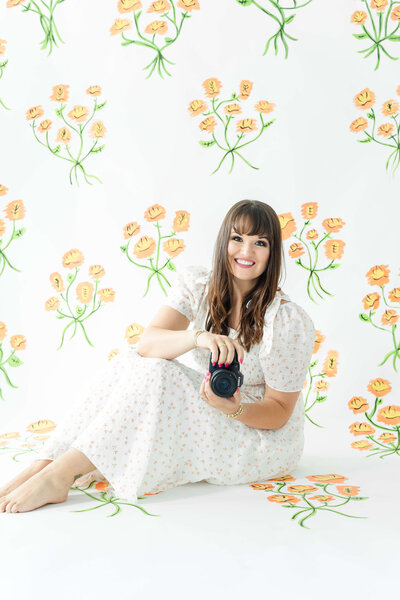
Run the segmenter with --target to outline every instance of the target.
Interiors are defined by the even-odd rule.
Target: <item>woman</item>
[[[315,331],[311,318],[278,287],[281,273],[282,245],[279,219],[271,207],[259,201],[243,200],[231,207],[223,221],[215,245],[212,271],[202,267],[189,267],[182,270],[166,301],[143,333],[138,348],[116,355],[87,386],[65,420],[43,447],[40,458],[0,490],[0,512],[26,512],[48,503],[64,502],[74,481],[78,484],[97,476],[109,480],[109,492],[133,502],[142,494],[152,494],[190,482],[203,481],[220,485],[247,484],[287,474],[297,466],[303,450],[304,405],[301,393],[314,346]],[[218,397],[211,389],[208,371],[210,352],[214,363],[229,365],[236,349],[245,383],[229,398]],[[188,352],[189,364],[174,360]]]

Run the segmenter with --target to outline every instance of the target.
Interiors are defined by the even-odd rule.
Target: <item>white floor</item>
[[[289,485],[313,485],[305,476],[332,474],[348,477],[344,485],[360,487],[356,495],[367,499],[351,501],[336,510],[359,518],[352,518],[320,509],[301,526],[292,517],[300,508],[288,508],[268,500],[276,491],[255,490],[250,486],[214,486],[203,482],[182,486],[138,501],[152,516],[133,506],[121,505],[121,512],[111,517],[115,507],[100,500],[101,490],[86,490],[100,499],[96,501],[81,491],[71,490],[67,502],[45,506],[27,513],[0,513],[0,599],[20,600],[116,598],[123,600],[138,598],[138,593],[148,600],[163,598],[217,599],[262,598],[286,599],[375,598],[386,590],[396,597],[396,581],[400,560],[400,524],[399,515],[400,481],[400,457],[394,454],[382,460],[378,457],[368,457],[348,446],[348,452],[332,451],[332,440],[318,448],[316,441],[321,434],[308,425],[310,443],[306,447],[301,463]],[[12,451],[0,447],[0,485],[34,460],[34,453],[21,454],[17,463],[12,459],[17,443]],[[330,484],[326,492],[338,494],[337,486]],[[319,489],[308,496],[325,493]],[[313,499],[314,506],[326,506]]]

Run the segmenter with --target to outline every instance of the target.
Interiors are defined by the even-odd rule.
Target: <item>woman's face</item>
[[[270,256],[270,245],[266,236],[251,236],[237,233],[234,228],[232,228],[228,246],[228,260],[231,271],[234,277],[244,281],[249,281],[257,279],[265,270]]]

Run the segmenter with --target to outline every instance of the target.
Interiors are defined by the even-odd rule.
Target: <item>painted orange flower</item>
[[[321,391],[323,392],[327,390],[329,386],[329,384],[327,381],[323,380],[319,380],[315,383],[314,390],[315,391]]]
[[[7,332],[7,328],[4,322],[0,322],[0,341],[2,341],[5,339]]]
[[[239,96],[242,100],[246,100],[249,97],[253,87],[253,82],[252,82],[248,80],[242,80],[240,84],[240,92]]]
[[[391,14],[391,19],[396,21],[400,21],[400,7],[395,7],[397,8],[394,8]]]
[[[348,404],[349,408],[353,411],[354,414],[363,413],[364,413],[369,409],[369,405],[367,400],[365,398],[361,397],[354,396],[349,400]]]
[[[118,349],[114,349],[111,351],[110,352],[108,356],[108,360],[110,360],[116,356],[116,355],[120,353]]]
[[[144,329],[141,325],[136,323],[132,323],[126,329],[125,334],[125,338],[126,338],[128,343],[131,344],[136,344],[140,339],[141,334],[143,333]]]
[[[360,131],[365,130],[368,126],[368,122],[364,117],[360,117],[351,122],[350,126],[351,131],[357,133]]]
[[[308,220],[312,219],[316,217],[318,212],[318,203],[314,202],[309,202],[301,205],[301,214],[304,219]]]
[[[79,301],[84,304],[89,304],[93,298],[94,288],[93,284],[90,282],[82,282],[77,285],[76,290],[76,296]]]
[[[355,496],[359,493],[360,487],[358,486],[336,486],[336,488],[340,494],[347,496]]]
[[[185,245],[184,240],[180,239],[172,238],[169,239],[163,242],[163,248],[166,253],[171,257],[174,258],[184,251],[185,247]]]
[[[316,330],[315,344],[314,345],[313,354],[317,353],[321,345],[326,338],[325,337],[319,330]]]
[[[113,302],[115,298],[115,291],[111,288],[103,288],[98,291],[99,297],[101,301],[106,303],[109,302]]]
[[[132,22],[128,20],[124,19],[116,19],[114,23],[110,29],[110,34],[112,35],[116,35],[121,33],[126,30],[131,28],[132,24]]]
[[[239,114],[243,111],[242,110],[239,104],[235,103],[233,103],[225,106],[225,110],[224,108],[226,114]]]
[[[26,345],[27,343],[26,338],[22,335],[12,335],[10,339],[10,344],[13,349],[17,350],[17,351],[26,349]]]
[[[104,268],[100,265],[93,265],[89,267],[89,275],[94,279],[99,279],[105,275],[105,271]]]
[[[29,108],[26,114],[26,119],[29,120],[33,120],[42,116],[43,116],[44,112],[44,111],[41,105],[40,105]]]
[[[92,125],[89,133],[90,137],[98,139],[104,137],[105,133],[106,133],[106,129],[102,121],[94,121]]]
[[[310,497],[309,498],[309,499],[314,500],[321,501],[319,502],[323,503],[336,500],[337,499],[332,496],[328,495],[318,495]]]
[[[288,251],[291,258],[296,258],[304,254],[305,252],[304,248],[302,244],[297,242],[292,244],[291,245]]]
[[[157,21],[157,20],[148,24],[146,28],[145,27],[145,32],[151,34],[158,34],[163,35],[167,32],[168,28],[167,22],[165,21]]]
[[[356,106],[361,109],[367,109],[371,107],[375,102],[376,97],[374,92],[373,92],[368,88],[366,88],[363,90],[354,97],[354,102]]]
[[[38,131],[42,133],[46,132],[46,131],[50,130],[52,123],[52,121],[47,119],[41,122],[38,127]]]
[[[400,302],[400,288],[398,287],[396,288],[395,288],[389,292],[389,299],[393,302]]]
[[[146,258],[152,255],[156,248],[156,243],[154,239],[150,237],[146,236],[142,236],[136,244],[134,248],[133,252],[137,258],[141,259],[142,258]]]
[[[318,238],[319,236],[319,235],[316,229],[310,229],[306,234],[306,238],[310,240],[314,240]]]
[[[109,482],[107,481],[100,481],[95,484],[95,489],[102,492],[106,490],[109,485]]]
[[[216,78],[207,78],[202,84],[203,88],[204,86],[206,96],[210,98],[216,97],[219,93],[221,89],[222,85],[222,83]]]
[[[349,426],[349,432],[354,435],[356,436],[361,435],[369,435],[374,434],[376,430],[369,423],[361,422],[357,422],[352,424]]]
[[[26,430],[33,433],[37,432],[46,433],[53,431],[56,427],[56,424],[52,421],[48,419],[44,419],[32,423],[28,426],[27,426]]]
[[[153,1],[147,11],[148,13],[152,12],[161,13],[167,11],[171,8],[171,4],[167,1],[169,0],[156,0],[158,1]]]
[[[389,283],[389,276],[390,270],[387,265],[376,265],[369,270],[366,274],[366,276],[370,285],[375,285],[382,286]]]
[[[327,232],[338,232],[346,223],[340,218],[329,218],[324,220],[323,219],[322,225]]]
[[[58,130],[56,140],[57,141],[67,144],[71,139],[71,132],[68,128],[64,127]]]
[[[388,137],[392,135],[394,127],[393,124],[387,123],[384,124],[379,126],[378,129],[378,135],[381,135],[385,137]]]
[[[348,479],[347,477],[336,474],[330,474],[326,475],[318,475],[306,476],[306,480],[307,479],[314,482],[323,484],[338,483],[343,483]]]
[[[375,292],[376,293],[367,294],[363,299],[363,305],[365,309],[369,309],[374,310],[378,308],[380,300],[380,296],[379,294]]]
[[[0,237],[5,233],[6,229],[5,223],[1,218],[0,220]]]
[[[60,102],[65,102],[68,100],[69,94],[69,85],[61,84],[57,85],[52,88],[52,94],[49,99],[55,101]]]
[[[0,196],[6,195],[6,194],[8,190],[9,189],[5,186],[1,184],[0,185]]]
[[[370,5],[372,9],[374,9],[378,11],[384,11],[385,9],[388,4],[388,0],[371,0],[371,1]]]
[[[200,122],[199,127],[201,131],[205,131],[211,133],[213,132],[217,124],[216,120],[212,115],[211,117],[207,117],[207,118]]]
[[[7,7],[14,7],[19,5],[20,4],[26,0],[8,0],[7,3]]]
[[[25,207],[22,200],[15,200],[8,204],[4,210],[8,219],[12,221],[21,220],[25,217],[26,211]]]
[[[334,350],[330,350],[324,362],[322,370],[326,375],[328,377],[332,377],[336,376],[337,372],[338,364],[338,352]]]
[[[65,289],[62,277],[59,272],[54,272],[50,275],[49,279],[52,286],[57,292],[61,292],[65,290]]]
[[[71,269],[79,267],[83,264],[84,260],[83,254],[77,249],[75,248],[70,250],[65,253],[62,259],[62,263],[65,268]]]
[[[287,213],[283,213],[278,215],[281,227],[282,239],[283,240],[290,238],[293,233],[297,230],[297,227],[295,221],[291,212]]]
[[[275,495],[268,496],[267,499],[272,502],[275,502],[283,504],[288,502],[295,503],[301,501],[301,498],[296,497],[292,495],[282,494],[273,494]]]
[[[292,476],[290,475],[286,475],[284,476],[272,478],[270,478],[266,481],[284,482],[294,482],[295,480],[296,479]]]
[[[357,24],[361,25],[364,24],[367,19],[367,12],[358,10],[353,13],[351,17],[351,22]]]
[[[373,448],[373,444],[367,440],[365,439],[363,440],[356,441],[352,443],[351,442],[351,447],[355,449],[362,450],[360,451],[367,450]]]
[[[318,488],[314,486],[310,485],[293,485],[287,487],[287,491],[294,493],[306,493],[316,491],[318,491]]]
[[[397,440],[397,436],[395,434],[388,432],[386,432],[384,433],[377,439],[383,443],[388,443],[393,442]]]
[[[101,86],[97,85],[92,85],[94,86],[90,86],[86,91],[86,92],[89,96],[96,97],[102,94]]]
[[[341,240],[327,240],[324,245],[325,256],[329,259],[334,260],[338,260],[342,258],[344,251],[345,242]]]
[[[68,116],[75,121],[75,122],[80,123],[84,121],[88,118],[89,114],[89,111],[87,107],[79,105],[75,105],[73,109],[68,113]]]
[[[128,13],[132,11],[138,10],[142,8],[142,4],[140,0],[119,0],[118,5],[118,10],[121,14],[126,13]]]
[[[7,42],[6,40],[0,39],[0,55],[4,54],[6,50],[6,46]]]
[[[158,204],[156,204],[151,206],[145,211],[144,216],[145,220],[149,222],[153,222],[158,221],[165,218],[166,210],[164,207]]]
[[[254,107],[257,111],[263,114],[267,114],[273,111],[276,105],[265,100],[260,100]]]
[[[124,236],[125,239],[129,239],[136,235],[140,232],[141,226],[136,222],[130,222],[123,228]]]
[[[391,116],[398,113],[399,109],[399,103],[392,99],[385,102],[382,107],[382,113],[386,116]]]
[[[252,489],[256,490],[260,490],[262,491],[267,490],[271,490],[275,488],[274,484],[268,484],[258,483],[254,483],[256,484],[251,484],[248,486],[253,488]]]
[[[208,110],[208,107],[203,100],[193,100],[189,105],[188,109],[190,113],[192,116],[196,116]]]
[[[397,312],[393,309],[387,309],[383,314],[381,318],[381,323],[384,325],[391,325],[395,324],[398,320],[399,317]]]
[[[58,309],[60,304],[60,301],[58,297],[50,297],[45,303],[45,310],[48,311],[54,311]]]
[[[377,397],[382,397],[390,392],[392,389],[391,385],[389,381],[381,378],[376,378],[378,379],[370,380],[368,386],[368,390]]]
[[[190,12],[193,10],[199,10],[200,8],[199,1],[197,0],[178,0],[177,6],[185,10],[185,11]]]
[[[391,405],[383,408],[379,409],[377,416],[377,421],[382,422],[389,425],[396,425],[400,424],[400,406]]]
[[[190,223],[189,224],[190,218],[190,213],[187,211],[181,210],[183,211],[176,211],[176,215],[174,220],[173,223],[172,229],[176,232],[181,232],[188,231]]]
[[[257,130],[257,124],[255,119],[251,119],[247,118],[246,119],[242,119],[238,121],[237,126],[237,131],[240,133],[246,133]]]

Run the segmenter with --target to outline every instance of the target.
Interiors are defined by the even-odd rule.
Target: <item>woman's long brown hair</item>
[[[278,289],[283,260],[281,228],[277,214],[268,204],[255,200],[243,200],[238,202],[230,208],[223,221],[216,240],[213,257],[213,266],[207,299],[209,308],[205,323],[206,330],[216,334],[229,335],[228,319],[232,311],[233,292],[232,275],[228,260],[228,244],[232,234],[232,227],[238,234],[247,235],[266,235],[270,245],[270,254],[265,271],[260,275],[253,289],[245,295],[242,302],[239,329],[237,338],[248,353],[253,344],[259,343],[263,336],[264,315],[267,308],[274,299]]]

